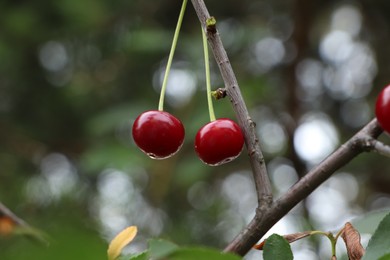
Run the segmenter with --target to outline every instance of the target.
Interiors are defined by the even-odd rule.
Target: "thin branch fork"
[[[210,45],[224,81],[226,90],[229,96],[236,114],[238,122],[243,131],[253,173],[258,199],[258,206],[255,216],[242,232],[225,248],[224,252],[232,252],[241,255],[245,255],[261,238],[270,228],[293,208],[333,174],[337,170],[344,166],[361,153],[371,151],[375,151],[390,157],[390,148],[375,139],[383,132],[375,118],[359,131],[350,139],[309,172],[294,185],[281,197],[277,200],[273,201],[272,196],[271,185],[268,177],[264,160],[255,131],[255,124],[251,119],[240,91],[238,83],[217,30],[214,26],[211,29],[207,27],[207,22],[211,18],[203,0],[191,0],[200,21],[204,29],[207,33],[208,41]]]

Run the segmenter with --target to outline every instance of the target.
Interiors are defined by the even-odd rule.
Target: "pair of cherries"
[[[132,132],[133,138],[136,144],[145,154],[154,159],[164,159],[176,154],[183,144],[185,133],[184,127],[180,120],[169,113],[164,111],[152,110],[140,114],[136,119],[133,125]],[[196,134],[195,143],[195,150],[199,158],[205,163],[209,165],[216,166],[229,162],[239,156],[243,148],[244,138],[240,127],[233,121],[227,118],[222,118],[210,122],[202,127]]]
[[[183,144],[185,132],[184,127],[180,120],[169,113],[157,110],[151,110],[143,113],[138,116],[135,121],[132,130],[133,139],[139,148],[150,157],[156,159],[164,159],[176,154]],[[195,140],[195,149],[200,159],[205,163],[211,165],[220,165],[228,162],[238,157],[242,150],[244,141],[243,135],[239,126],[233,121],[227,118],[223,118],[212,121],[204,126],[197,132]],[[377,120],[383,129],[390,134],[390,84],[379,93],[376,103],[375,112]]]

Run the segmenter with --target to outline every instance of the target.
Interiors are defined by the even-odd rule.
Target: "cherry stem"
[[[203,46],[204,52],[205,67],[206,81],[207,96],[209,113],[210,117],[210,121],[215,121],[216,119],[213,106],[212,97],[210,78],[210,69],[209,62],[208,47],[207,38],[205,32],[203,31],[203,27],[201,27],[202,31]]]
[[[167,85],[168,77],[171,67],[173,58],[177,43],[181,26],[183,19],[187,3],[187,0],[183,0],[182,6],[180,12],[178,20],[173,39],[170,52],[168,59],[166,68],[163,81],[161,90],[160,95],[158,110],[163,112],[164,99]]]

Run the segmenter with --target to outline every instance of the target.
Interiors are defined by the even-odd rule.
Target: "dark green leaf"
[[[281,259],[286,260],[293,259],[293,256],[290,245],[286,239],[279,235],[275,234],[274,234],[267,238],[266,242],[264,246],[263,253],[264,260],[270,260]]]
[[[390,253],[390,214],[388,214],[380,223],[377,229],[370,240],[365,254],[363,257],[363,260],[376,260],[385,255]]]

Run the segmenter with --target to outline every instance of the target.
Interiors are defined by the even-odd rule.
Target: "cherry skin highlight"
[[[211,122],[202,127],[197,133],[195,140],[195,150],[199,158],[205,163],[212,166],[217,166],[231,161],[240,155],[243,148],[244,138],[240,127],[233,121],[227,118],[222,118]]]
[[[385,131],[390,134],[390,85],[388,85],[381,91],[377,98],[375,110],[376,117],[380,125],[383,129]]]
[[[144,112],[137,117],[133,125],[132,132],[133,138],[136,144],[145,154],[154,159],[164,159],[173,156],[181,147],[183,143],[185,132],[184,127],[180,120],[169,113],[162,111],[152,110]]]

